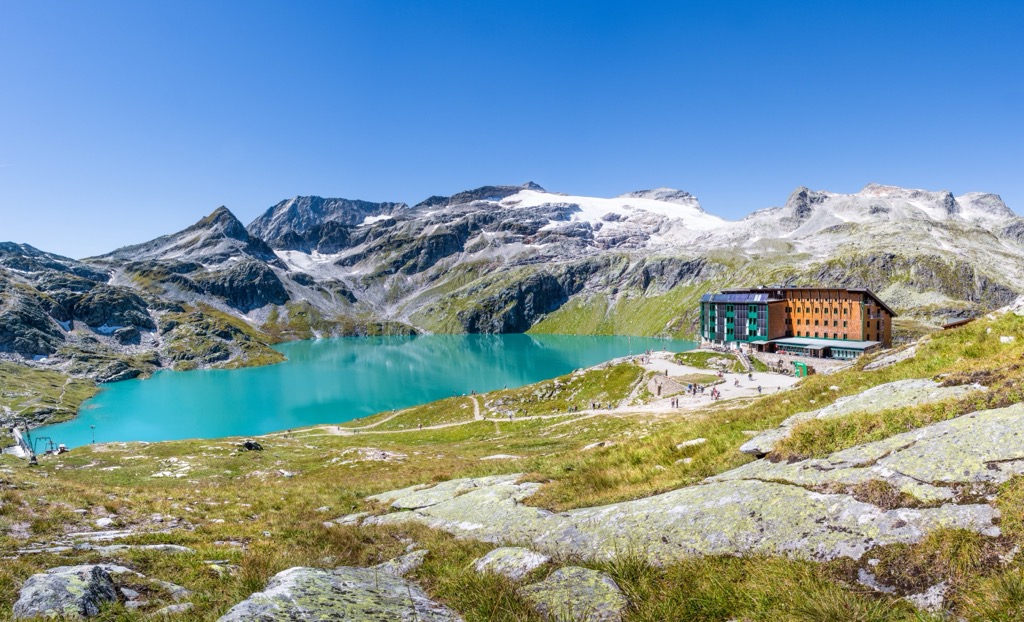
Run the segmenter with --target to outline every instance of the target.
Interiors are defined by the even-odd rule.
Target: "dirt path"
[[[754,398],[787,389],[797,382],[799,378],[769,372],[725,373],[716,388],[722,393],[719,401],[712,400],[708,390],[703,394],[691,395],[685,392],[664,395],[660,398],[643,405],[630,405],[648,381],[646,377],[640,379],[631,389],[628,397],[609,409],[588,409],[567,413],[554,413],[543,415],[520,416],[510,420],[503,417],[484,417],[478,396],[469,397],[473,404],[473,419],[425,426],[416,429],[378,430],[373,429],[409,410],[398,411],[387,417],[368,425],[358,427],[318,426],[307,430],[320,430],[328,434],[348,436],[356,435],[403,434],[425,430],[438,430],[467,425],[481,421],[492,421],[496,424],[507,421],[547,420],[572,417],[554,425],[562,425],[600,416],[618,417],[647,414],[666,415],[683,415],[712,405],[745,404]],[[642,366],[648,372],[653,371],[670,378],[695,374],[709,375],[710,371],[682,365],[675,362],[672,352],[657,352],[652,354]],[[679,406],[674,408],[671,404],[673,398],[679,399]],[[318,434],[304,434],[304,436],[315,436]],[[281,432],[265,436],[277,436]]]

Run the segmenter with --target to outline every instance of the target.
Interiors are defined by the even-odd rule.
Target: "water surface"
[[[289,359],[279,365],[235,370],[203,370],[184,372],[159,372],[149,379],[124,381],[105,386],[101,393],[86,403],[77,419],[32,431],[35,437],[46,435],[71,447],[95,441],[147,441],[253,435],[323,423],[339,423],[388,410],[403,408],[461,394],[521,386],[560,375],[616,357],[641,353],[648,349],[690,350],[693,342],[631,337],[550,336],[512,335],[438,335],[411,337],[344,338],[288,343],[276,347]]]

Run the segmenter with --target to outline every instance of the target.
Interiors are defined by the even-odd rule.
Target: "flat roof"
[[[818,350],[826,347],[841,348],[859,350],[865,350],[880,344],[878,341],[864,341],[840,340],[813,338],[794,338],[773,339],[768,343],[773,343],[777,345],[786,345],[795,346]]]
[[[887,311],[892,317],[896,317],[897,313],[893,310],[872,291],[867,288],[853,288],[822,286],[760,286],[749,288],[735,288],[722,290],[722,293],[731,294],[744,292],[748,293],[772,290],[781,291],[833,290],[863,293],[872,298],[876,303]]]
[[[769,301],[767,293],[753,292],[747,293],[730,293],[704,294],[701,299],[701,302],[723,303],[764,303]]]

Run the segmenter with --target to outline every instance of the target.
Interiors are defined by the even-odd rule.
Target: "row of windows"
[[[832,320],[832,326],[836,327],[840,325],[838,320]],[[848,325],[848,322],[846,320],[842,320],[842,325],[845,329]],[[811,320],[803,320],[803,324],[807,325],[811,325]],[[800,318],[796,318],[796,325],[801,325],[802,321]],[[818,319],[814,319],[814,325],[817,326],[821,325]],[[786,324],[790,324],[791,320],[788,318],[785,320]],[[828,320],[824,320],[824,326],[828,326]]]
[[[830,338],[828,332],[822,333],[816,330],[813,334],[813,338],[822,338],[826,339]],[[801,337],[810,338],[812,336],[810,331],[796,331],[796,337]],[[832,339],[846,339],[845,333],[841,338],[839,333],[834,332],[830,335]],[[791,331],[787,331],[787,336],[792,336]]]
[[[848,308],[844,307],[840,312],[840,308],[831,308],[831,314],[836,315],[840,314],[844,315],[848,315]],[[830,314],[830,308],[821,308],[815,307],[813,309],[813,313],[817,314],[819,313]],[[797,312],[812,313],[812,308],[810,307],[804,307],[802,308],[798,307],[794,310]],[[794,312],[793,308],[788,307],[784,310],[788,313]]]

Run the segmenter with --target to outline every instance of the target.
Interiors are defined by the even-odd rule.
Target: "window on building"
[[[837,320],[833,320],[833,325],[834,327],[838,326],[838,322]]]
[[[817,331],[815,331],[814,336],[816,338],[820,337],[819,336],[819,332]]]
[[[837,339],[838,338],[838,334],[837,333],[833,333],[833,339]]]
[[[848,325],[848,323],[845,319],[843,322],[843,326],[845,329]]]
[[[814,325],[817,326],[819,325],[819,320],[817,319],[814,320]]]
[[[837,315],[839,314],[839,310],[838,308],[834,308],[832,313]]]
[[[842,310],[842,314],[845,315],[847,314],[847,308],[844,307]]]

